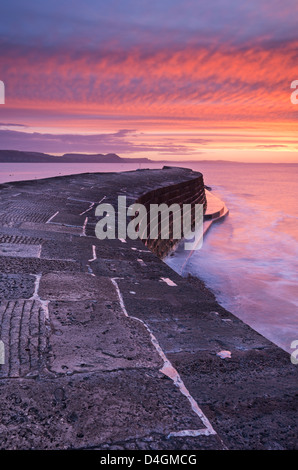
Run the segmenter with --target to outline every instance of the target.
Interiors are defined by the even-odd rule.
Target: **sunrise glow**
[[[298,42],[297,27],[297,2],[289,0],[285,6],[278,1],[243,3],[230,0],[225,6],[217,0],[213,9],[207,7],[204,2],[125,2],[126,8],[121,8],[121,2],[87,2],[85,9],[75,9],[76,2],[51,2],[52,6],[30,1],[20,3],[18,12],[7,4],[1,7],[3,20],[0,47],[1,53],[0,76],[6,87],[6,103],[0,107],[0,136],[1,148],[37,151],[59,154],[71,151],[90,153],[115,152],[122,156],[137,156],[168,160],[224,160],[260,162],[298,162],[297,122],[298,106],[291,103],[291,82],[298,78],[297,61]],[[30,18],[34,2],[34,23]],[[67,14],[72,4],[72,15]]]

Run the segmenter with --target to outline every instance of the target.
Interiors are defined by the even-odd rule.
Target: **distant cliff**
[[[43,153],[12,150],[0,150],[0,163],[125,163],[129,162],[142,163],[150,162],[151,160],[147,158],[122,158],[115,154],[92,154],[70,153],[59,156],[55,156]]]

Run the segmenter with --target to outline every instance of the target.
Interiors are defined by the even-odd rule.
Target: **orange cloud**
[[[210,140],[203,150],[218,151],[222,148],[239,149],[257,149],[263,151],[288,149],[297,152],[297,117],[298,107],[292,106],[290,83],[297,78],[297,56],[298,42],[292,41],[277,46],[273,45],[237,48],[188,46],[180,50],[167,48],[145,52],[135,47],[127,51],[113,50],[76,52],[70,49],[63,49],[47,51],[36,49],[23,50],[12,46],[2,55],[1,76],[6,85],[6,105],[1,111],[8,122],[16,122],[19,115],[19,122],[51,132],[67,134],[68,130],[79,133],[106,131],[114,132],[120,129],[137,129],[145,133],[131,138],[129,145],[134,138],[135,149],[157,149],[170,150],[169,142],[165,142],[166,137],[172,139],[173,153],[178,147],[191,154],[202,150],[200,139],[220,130],[219,134]],[[177,139],[170,136],[174,130],[177,134]],[[161,133],[158,137],[154,131]]]
[[[3,61],[4,78],[7,77],[7,106],[36,109],[40,108],[66,110],[76,113],[97,113],[154,116],[172,116],[229,119],[242,118],[248,115],[258,118],[278,119],[282,117],[293,119],[293,108],[290,102],[290,82],[296,78],[296,53],[298,42],[276,48],[251,48],[243,50],[227,50],[220,48],[213,51],[206,48],[190,48],[180,51],[162,50],[145,54],[135,48],[128,53],[116,52],[103,54],[87,52],[86,54],[70,55],[65,51],[44,55],[39,51],[32,51],[25,55],[16,57],[17,52],[4,56]]]

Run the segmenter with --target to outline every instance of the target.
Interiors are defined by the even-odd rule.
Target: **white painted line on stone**
[[[88,209],[87,209],[83,212],[78,215],[83,215],[88,212],[93,208],[96,203],[97,202],[90,202],[90,205]],[[105,196],[96,204],[100,204],[105,198],[106,200],[106,196]]]
[[[83,215],[88,212],[92,209],[95,203],[96,202],[92,202],[88,209],[87,209],[83,212],[79,214],[80,216]]]
[[[82,232],[81,236],[86,236],[86,226],[88,222],[88,217],[86,217],[84,223],[82,227]]]
[[[96,246],[94,245],[92,245],[92,253],[93,257],[87,261],[91,262],[94,261],[97,259],[96,250]]]
[[[164,364],[160,371],[162,373],[170,378],[179,389],[180,391],[188,400],[194,413],[198,416],[205,426],[203,429],[191,430],[185,430],[170,433],[167,437],[169,438],[173,436],[184,436],[215,435],[216,433],[211,424],[185,386],[179,374],[168,359],[159,344],[156,338],[146,324],[138,318],[129,315],[126,309],[121,292],[118,285],[117,280],[122,278],[110,278],[115,287],[119,299],[120,305],[125,316],[141,322],[147,330],[150,335],[151,341],[162,360]]]
[[[204,429],[200,429],[198,430],[184,430],[176,432],[172,432],[167,436],[168,438],[173,437],[196,437],[200,435],[210,435],[206,428],[206,433],[202,432],[203,430]]]
[[[121,278],[111,278],[111,280],[116,290],[119,300],[121,308],[123,312],[126,317],[130,317],[127,312],[123,299],[123,298],[118,285],[117,282],[118,279],[123,279]]]
[[[231,358],[231,352],[226,350],[221,350],[223,351],[218,352],[216,355],[223,359],[230,358]]]
[[[142,266],[147,266],[145,262],[141,259],[137,259],[137,260],[140,264]]]
[[[135,247],[131,247],[131,250],[137,251],[141,253],[151,253],[151,251],[149,250],[140,250]]]
[[[0,365],[4,365],[5,363],[5,346],[2,340],[0,340]]]
[[[42,309],[43,309],[44,313],[46,319],[49,320],[49,312],[48,307],[49,301],[47,300],[42,300],[39,295],[38,293],[40,282],[42,276],[41,274],[37,274],[36,276],[35,274],[35,288],[34,292],[32,296],[29,300],[34,300],[38,301],[41,305]]]
[[[161,280],[167,284],[167,285],[172,286],[176,286],[178,285],[171,280],[172,279],[161,277]]]
[[[90,265],[88,263],[87,267],[88,271],[88,274],[93,275],[91,276],[96,277],[95,274],[94,274],[92,269]]]
[[[91,204],[93,201],[79,199],[77,198],[69,197],[66,199],[80,202],[84,202],[89,203]]]
[[[39,296],[38,298],[38,292],[41,276],[41,274],[34,275],[35,277],[35,287],[34,292],[32,296],[29,300],[38,300]]]
[[[46,223],[50,223],[51,220],[57,215],[58,215],[59,211],[58,211],[50,217],[46,222]]]
[[[103,196],[103,198],[99,201],[98,202],[99,205],[103,200],[105,200],[107,196],[105,196],[107,195]]]

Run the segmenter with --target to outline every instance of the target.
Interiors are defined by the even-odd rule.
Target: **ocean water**
[[[222,222],[214,224],[204,238],[202,249],[194,252],[185,265],[183,275],[190,273],[202,279],[215,294],[219,303],[270,340],[289,352],[293,352],[292,343],[298,339],[298,164],[252,164],[213,162],[177,163],[177,166],[188,166],[203,173],[205,184],[212,187],[213,193],[224,200],[229,210],[229,214]],[[140,168],[148,168],[149,164],[71,164],[61,164],[54,166],[50,164],[1,164],[0,173],[0,182],[39,178],[67,174],[97,171],[124,171]],[[167,263],[174,269],[179,270],[174,256],[168,258]],[[162,168],[162,163],[150,164],[150,168]],[[185,252],[186,258],[189,253]]]
[[[190,273],[201,278],[210,289],[214,292],[219,303],[257,331],[288,352],[294,352],[291,346],[293,341],[298,340],[298,165],[278,164],[201,163],[193,167],[203,173],[205,184],[210,185],[214,194],[224,200],[229,210],[229,215],[221,222],[213,224],[204,239],[202,248],[196,251],[189,259],[184,269],[184,275]],[[167,263],[175,269],[175,257],[170,257]]]

